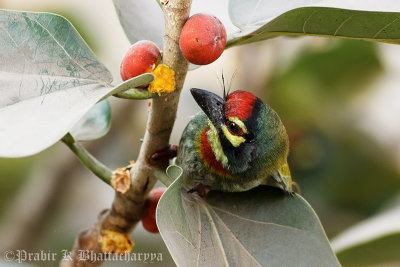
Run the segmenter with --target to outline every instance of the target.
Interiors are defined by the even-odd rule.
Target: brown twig
[[[188,67],[188,63],[181,53],[179,47],[179,35],[184,24],[189,15],[191,0],[171,0],[162,6],[164,12],[165,26],[164,46],[163,63],[175,71],[175,91],[169,94],[163,95],[153,98],[148,120],[144,139],[137,162],[131,171],[132,180],[132,184],[129,190],[124,194],[116,192],[114,200],[111,209],[100,213],[98,220],[92,228],[84,231],[79,235],[75,243],[72,253],[72,261],[62,263],[63,266],[99,266],[102,261],[97,261],[83,260],[79,258],[79,251],[84,250],[90,250],[96,253],[101,253],[101,249],[98,242],[101,232],[105,230],[111,230],[126,233],[130,233],[139,221],[140,221],[145,201],[149,192],[157,180],[154,174],[155,170],[166,167],[167,162],[163,161],[152,162],[151,157],[154,153],[168,147],[171,132],[175,121],[180,93],[184,82]]]

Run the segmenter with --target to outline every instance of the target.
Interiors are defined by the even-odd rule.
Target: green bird
[[[207,190],[214,190],[230,192],[245,191],[262,184],[274,185],[279,187],[289,194],[293,193],[291,176],[287,161],[289,146],[288,136],[281,120],[274,110],[260,99],[249,92],[238,90],[222,97],[206,90],[193,88],[191,92],[195,100],[203,111],[194,116],[186,127],[182,135],[176,160],[176,164],[183,168],[183,184],[192,191],[203,192]]]

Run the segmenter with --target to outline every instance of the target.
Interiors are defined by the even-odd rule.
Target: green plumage
[[[253,138],[250,142],[245,142],[234,148],[224,136],[223,132],[217,131],[218,140],[213,140],[220,143],[224,154],[228,160],[224,167],[225,172],[223,172],[213,169],[203,156],[201,148],[201,135],[205,129],[209,127],[211,122],[209,117],[203,111],[194,116],[187,126],[183,133],[180,141],[178,155],[176,160],[176,164],[183,168],[183,180],[185,185],[190,189],[199,184],[204,185],[207,189],[233,192],[236,191],[245,191],[261,184],[270,184],[276,183],[286,191],[292,192],[292,183],[289,169],[287,165],[287,159],[289,148],[289,143],[287,134],[283,124],[276,112],[257,98],[257,112],[253,112],[252,117],[243,122]],[[214,120],[213,125],[218,129],[221,125],[216,125]],[[225,121],[221,121],[222,125]]]

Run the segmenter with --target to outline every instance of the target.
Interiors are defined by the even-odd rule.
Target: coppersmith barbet
[[[200,186],[208,190],[215,190],[231,192],[245,191],[262,184],[269,184],[276,185],[292,195],[292,180],[287,162],[289,147],[288,135],[280,118],[273,109],[251,93],[246,91],[235,91],[223,97],[202,89],[192,88],[191,92],[195,100],[203,111],[194,116],[186,127],[180,141],[176,164],[183,168],[183,183],[188,188],[195,188]]]

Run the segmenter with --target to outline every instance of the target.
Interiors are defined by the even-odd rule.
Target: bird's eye
[[[231,134],[236,135],[242,135],[243,133],[242,129],[234,122],[230,121],[228,121],[227,124],[228,129]]]

